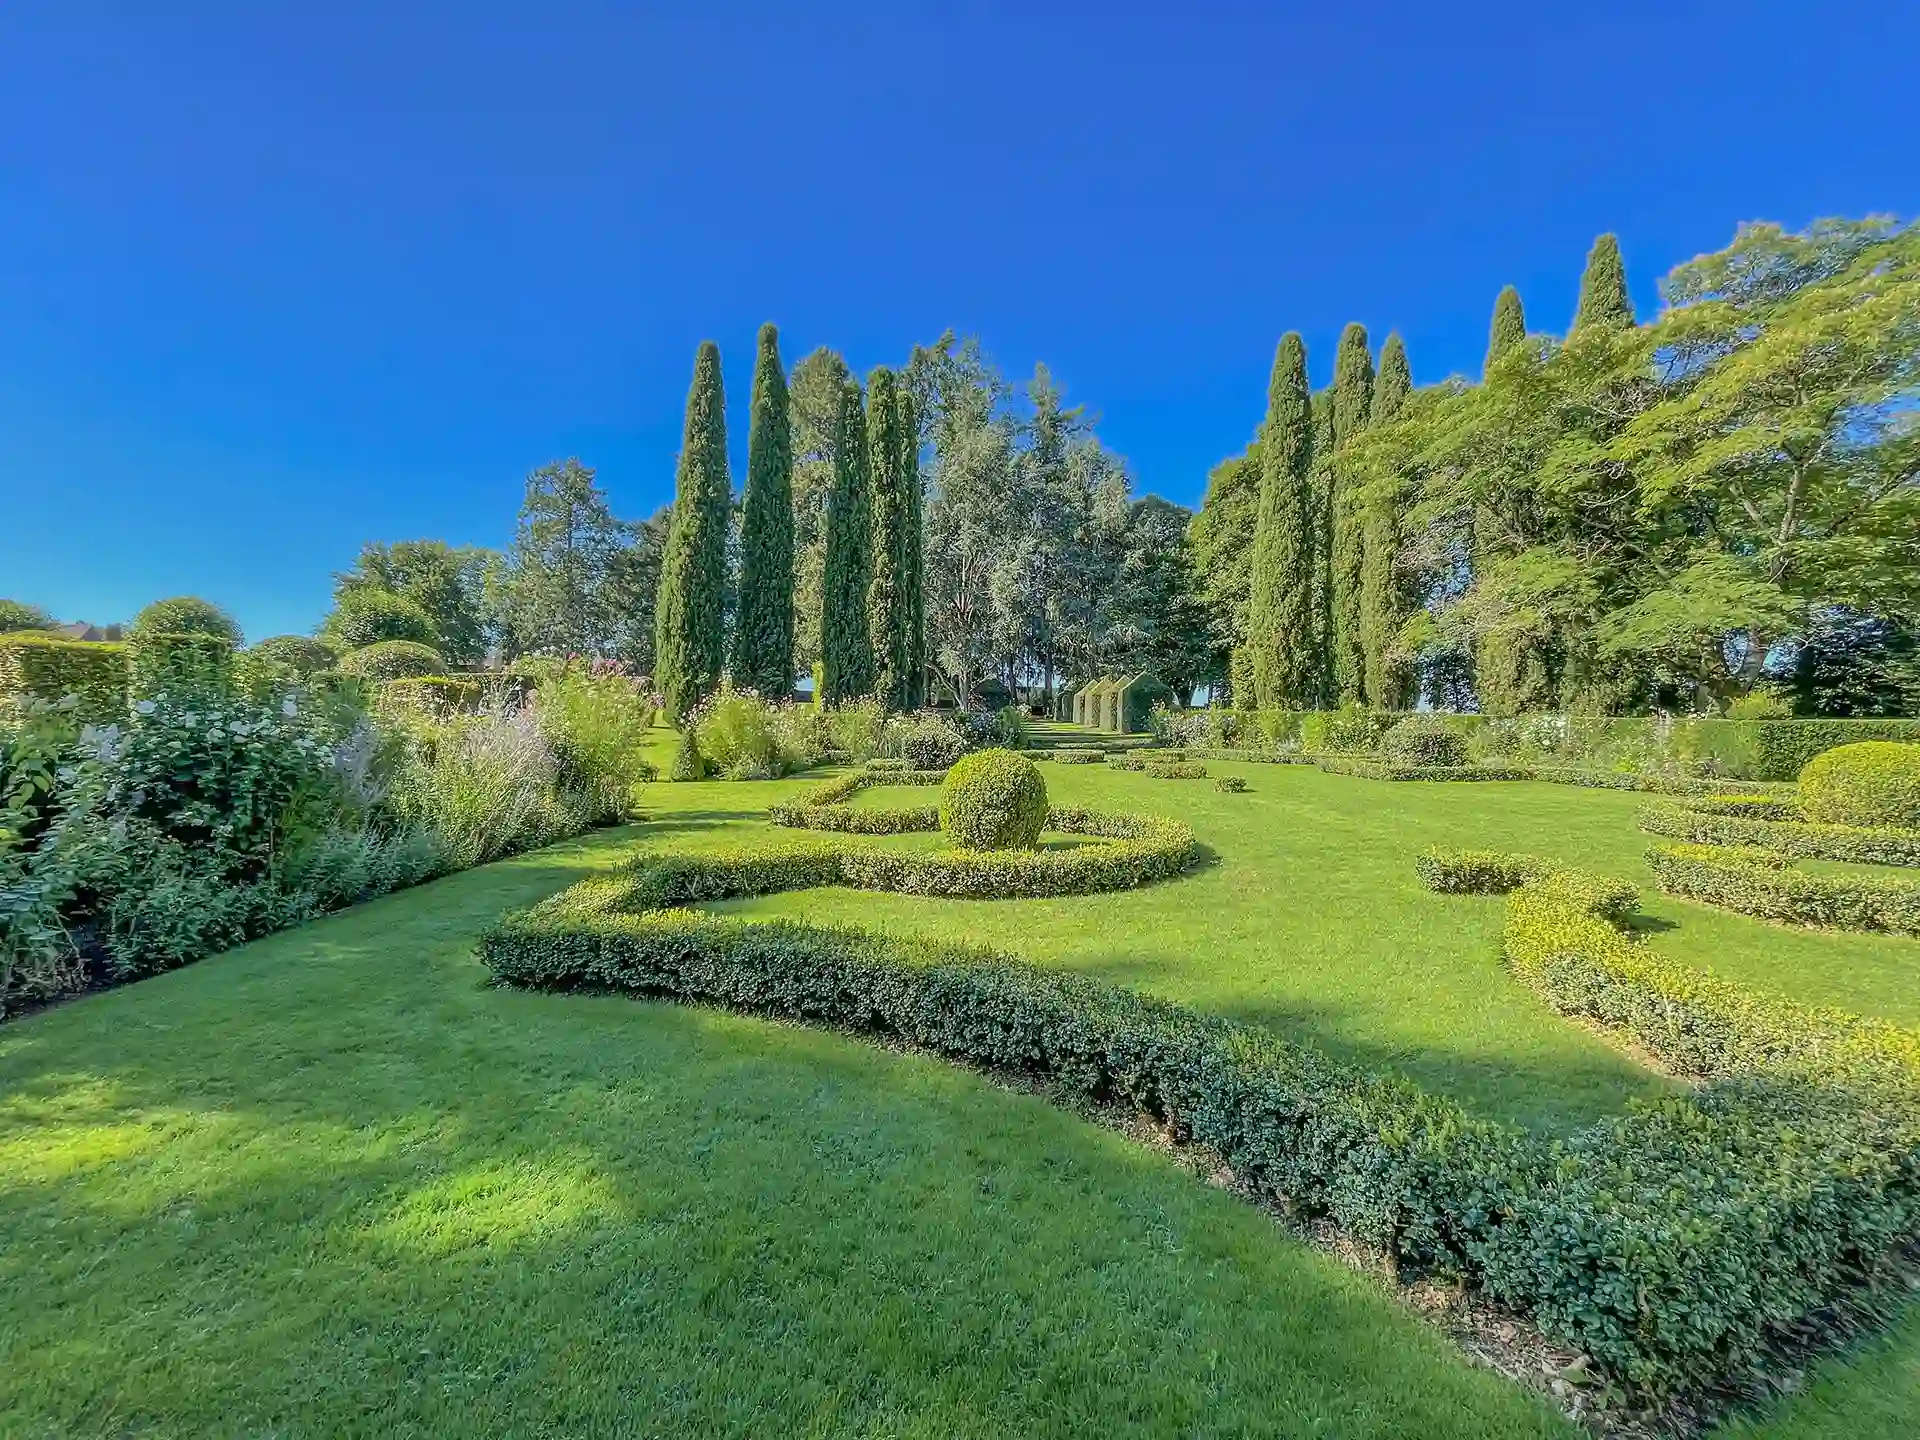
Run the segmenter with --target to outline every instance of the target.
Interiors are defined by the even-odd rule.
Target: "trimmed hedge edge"
[[[1770,847],[1656,843],[1646,855],[1662,892],[1768,920],[1846,930],[1920,936],[1920,878],[1814,874],[1793,869],[1785,851]]]
[[[1649,1102],[1558,1142],[1478,1118],[1398,1077],[1365,1072],[1276,1035],[1078,976],[983,951],[860,930],[741,920],[678,909],[696,901],[840,883],[867,853],[830,846],[643,858],[499,922],[480,942],[496,982],[554,990],[616,990],[702,1001],[900,1039],[936,1054],[1049,1078],[1090,1101],[1142,1108],[1221,1156],[1249,1190],[1314,1215],[1412,1265],[1474,1281],[1647,1396],[1736,1380],[1762,1364],[1769,1339],[1858,1294],[1858,1282],[1920,1225],[1920,1036],[1887,1024],[1750,995],[1720,978],[1679,966],[1621,932],[1620,885],[1498,852],[1426,857],[1465,888],[1509,886],[1504,952],[1512,971],[1560,1012],[1624,1030],[1673,1069],[1709,1082],[1696,1093]]]
[[[1697,801],[1678,801],[1649,805],[1638,818],[1644,832],[1692,845],[1758,847],[1801,858],[1913,868],[1920,867],[1920,832],[1889,827],[1857,827],[1806,821],[1797,805],[1790,802],[1738,796],[1716,796]]]

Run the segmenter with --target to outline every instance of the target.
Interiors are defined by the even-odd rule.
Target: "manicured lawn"
[[[654,822],[428,885],[149,982],[0,1027],[0,1435],[395,1435],[536,1434],[1573,1436],[1526,1394],[1462,1361],[1442,1338],[1375,1286],[1150,1150],[951,1066],[834,1036],[689,1008],[487,990],[470,943],[484,922],[644,846],[803,840],[758,818],[790,783],[657,786]],[[1532,1124],[1571,1125],[1662,1085],[1589,1034],[1554,1019],[1497,965],[1498,902],[1429,896],[1412,879],[1410,856],[1429,842],[1535,849],[1640,876],[1637,797],[1549,786],[1388,786],[1295,768],[1211,766],[1249,777],[1249,796],[1079,766],[1045,772],[1063,801],[1190,814],[1217,863],[1183,882],[1133,894],[1051,902],[942,902],[821,890],[738,907],[925,930],[1000,945],[1299,1033]],[[1655,900],[1659,943],[1795,994],[1920,1018],[1920,944],[1810,935]],[[1920,1399],[1920,1316],[1742,1434],[1789,1440],[1906,1435]]]

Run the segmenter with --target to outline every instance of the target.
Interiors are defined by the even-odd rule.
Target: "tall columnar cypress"
[[[794,549],[792,486],[792,434],[787,385],[775,325],[765,324],[759,334],[752,397],[747,475],[743,503],[739,591],[734,630],[731,672],[734,683],[776,700],[789,699],[794,685],[793,635]]]
[[[903,598],[901,612],[905,627],[904,664],[905,701],[909,708],[921,708],[926,701],[924,489],[918,466],[919,439],[912,397],[904,385],[895,385],[896,412],[899,446],[898,470],[904,502],[901,563]]]
[[[1297,332],[1288,332],[1277,349],[1269,387],[1269,406],[1262,436],[1262,474],[1253,553],[1247,639],[1257,706],[1264,709],[1309,709],[1318,703],[1322,668],[1315,642],[1314,607],[1317,592],[1311,504],[1312,422],[1304,343]]]
[[[1358,508],[1363,522],[1363,558],[1359,625],[1367,698],[1377,708],[1391,710],[1407,709],[1413,700],[1410,669],[1393,655],[1398,635],[1409,609],[1408,598],[1395,570],[1401,538],[1402,497],[1398,484],[1376,484]],[[1389,336],[1383,348],[1372,395],[1371,414],[1374,425],[1387,425],[1397,418],[1411,395],[1412,385],[1404,343],[1398,333]]]
[[[678,462],[675,503],[663,557],[656,611],[656,681],[670,719],[679,724],[719,682],[723,661],[726,543],[732,495],[727,460],[723,385],[719,349],[710,341],[700,345],[686,410],[683,443]]]
[[[1488,373],[1502,357],[1526,338],[1526,323],[1521,298],[1516,288],[1510,285],[1503,288],[1497,298],[1490,326],[1489,340],[1484,369]]]
[[[1330,384],[1312,395],[1310,408],[1312,447],[1309,493],[1309,524],[1313,554],[1314,592],[1312,604],[1312,644],[1318,669],[1316,708],[1328,708],[1336,703],[1332,642],[1333,617],[1332,586],[1334,455],[1333,390]]]
[[[1588,329],[1625,329],[1633,325],[1635,316],[1629,295],[1617,236],[1609,232],[1598,237],[1590,250],[1582,278],[1578,306],[1572,328],[1575,333]]]
[[[828,501],[823,580],[822,655],[824,698],[835,705],[871,696],[875,688],[876,666],[868,625],[867,599],[872,576],[873,523],[868,430],[862,393],[857,383],[849,381],[844,388],[836,424],[837,439],[834,475]]]
[[[1331,662],[1336,699],[1342,704],[1366,702],[1369,698],[1361,619],[1361,597],[1366,519],[1354,494],[1348,467],[1340,461],[1340,451],[1369,421],[1375,377],[1367,332],[1360,324],[1349,324],[1343,331],[1336,358],[1332,405],[1333,441],[1331,515]]]
[[[867,620],[876,666],[874,693],[890,711],[906,708],[910,699],[907,677],[909,663],[908,640],[911,600],[904,571],[909,513],[902,466],[903,446],[900,394],[893,371],[877,366],[868,379],[870,473],[873,491],[872,576],[868,589]]]
[[[1502,632],[1481,634],[1474,645],[1474,682],[1482,713],[1504,717],[1552,708],[1554,697],[1545,637]],[[1497,363],[1526,338],[1526,323],[1520,295],[1513,286],[1501,290],[1492,316],[1485,370],[1490,374]],[[1484,504],[1475,512],[1473,559],[1477,573],[1498,557],[1498,537],[1512,529],[1513,517]]]

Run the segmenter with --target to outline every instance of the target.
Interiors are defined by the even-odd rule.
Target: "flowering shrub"
[[[645,683],[618,671],[569,668],[539,685],[533,703],[542,730],[557,759],[556,784],[562,789],[580,793],[587,802],[593,823],[616,823],[634,817],[636,785],[656,778],[654,768],[642,755],[657,713],[657,701]]]

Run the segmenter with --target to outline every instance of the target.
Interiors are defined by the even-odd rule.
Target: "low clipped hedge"
[[[939,811],[941,827],[955,845],[974,850],[1029,850],[1035,847],[1048,818],[1048,794],[1044,778],[1031,760],[1005,749],[987,749],[964,756],[951,767],[942,783]]]
[[[1044,828],[1111,842],[1068,850],[985,850],[958,848],[916,853],[880,851],[866,846],[838,850],[840,879],[826,883],[961,898],[1034,898],[1095,893],[1136,887],[1181,874],[1199,862],[1202,852],[1190,827],[1169,819],[1053,807],[1046,812]],[[816,787],[797,804],[771,806],[768,817],[775,826],[838,834],[884,834],[926,832],[943,829],[940,811],[934,806],[857,810],[842,803],[869,786],[929,786],[942,784],[949,771],[858,772]]]
[[[1352,756],[1322,756],[1315,757],[1315,762],[1325,773],[1361,778],[1398,781],[1438,781],[1459,782],[1512,781],[1536,778],[1529,768],[1488,765],[1434,765],[1412,764]]]
[[[128,649],[123,643],[73,640],[46,632],[30,631],[0,635],[0,719],[16,719],[35,703],[53,705],[71,700],[77,718],[84,723],[109,723],[125,716],[128,700]]]
[[[1692,844],[1655,844],[1646,857],[1661,889],[1666,893],[1715,905],[1763,919],[1846,930],[1920,935],[1920,881],[1913,878],[1816,874],[1791,869],[1784,854],[1773,849]]]
[[[1215,784],[1216,790],[1225,793],[1247,793],[1250,787],[1244,778],[1236,776],[1223,776],[1216,779]]]
[[[1508,894],[1522,886],[1552,881],[1562,895],[1577,895],[1586,909],[1610,923],[1623,923],[1638,911],[1638,893],[1628,882],[1575,870],[1538,856],[1522,853],[1472,849],[1454,850],[1435,848],[1422,852],[1415,860],[1416,873],[1427,888],[1439,893],[1476,894]]]
[[[1283,764],[1310,765],[1315,763],[1315,758],[1297,750],[1257,749],[1230,747],[1189,747],[1189,754],[1196,759],[1267,764]]]
[[[1920,744],[1875,741],[1838,747],[1814,757],[1799,775],[1799,798],[1808,818],[1816,822],[1867,827],[1920,828]]]
[[[1151,778],[1175,780],[1206,779],[1209,773],[1203,763],[1187,761],[1160,763],[1149,763],[1143,767],[1143,772]]]
[[[1032,758],[1039,759],[1046,758],[1059,765],[1089,765],[1100,764],[1105,758],[1105,751],[1090,749],[1061,749],[1050,752],[1033,752]]]
[[[1801,858],[1920,868],[1920,830],[1819,824],[1800,819],[1804,812],[1792,802],[1753,797],[1723,796],[1692,802],[1671,802],[1647,806],[1639,816],[1640,827],[1648,833],[1694,845],[1758,847]]]
[[[1505,894],[1523,884],[1543,878],[1555,868],[1550,862],[1532,855],[1479,849],[1447,849],[1433,848],[1422,852],[1414,859],[1416,874],[1427,888],[1438,893],[1459,894]]]
[[[1696,1092],[1647,1103],[1559,1141],[1479,1118],[1403,1079],[1343,1063],[1270,1032],[994,953],[859,929],[748,921],[680,908],[700,901],[859,881],[848,860],[914,865],[924,858],[822,847],[643,858],[499,922],[482,937],[482,955],[497,982],[553,990],[615,990],[696,1000],[873,1034],[972,1063],[1043,1076],[1081,1099],[1143,1110],[1219,1155],[1249,1192],[1330,1222],[1411,1266],[1472,1281],[1646,1396],[1739,1379],[1761,1364],[1768,1343],[1852,1294],[1880,1258],[1920,1226],[1920,1034],[1758,996],[1650,950],[1620,930],[1619,885],[1509,856],[1505,956],[1515,975],[1561,1012],[1623,1030],[1674,1070],[1707,1082]],[[972,853],[969,862],[1033,861],[1032,854]]]

